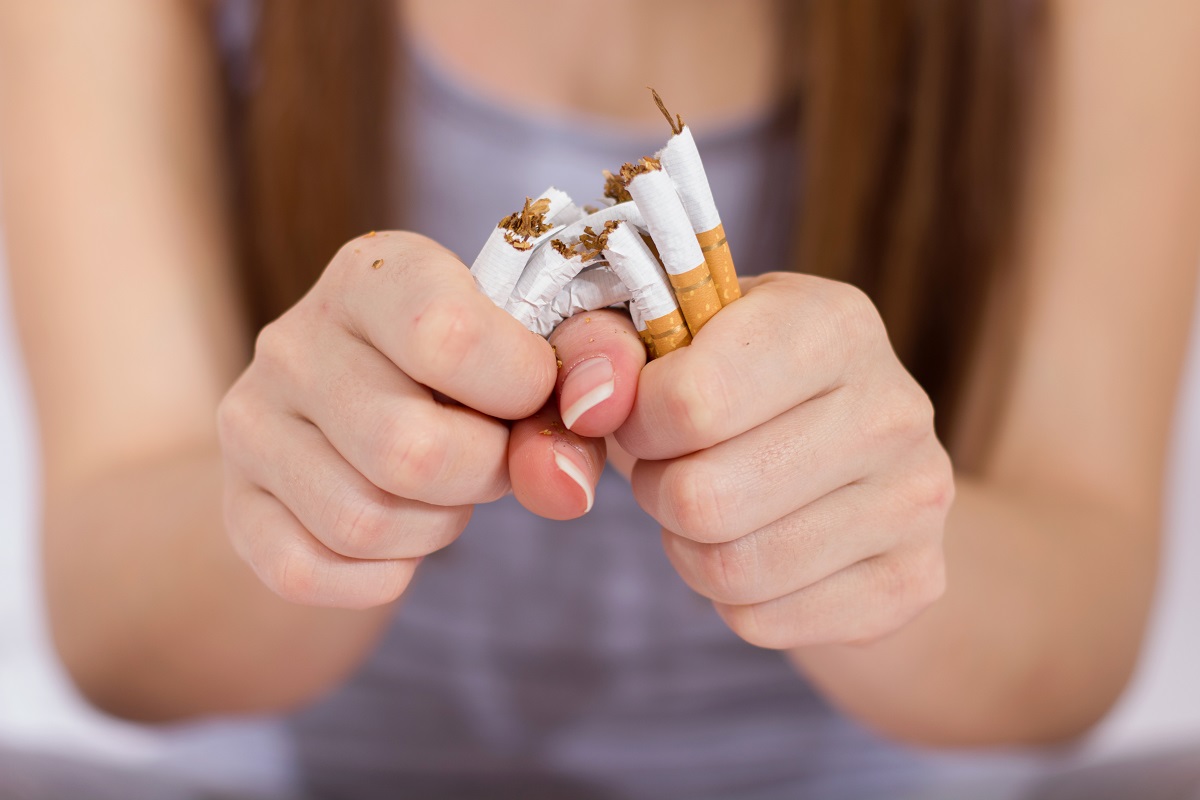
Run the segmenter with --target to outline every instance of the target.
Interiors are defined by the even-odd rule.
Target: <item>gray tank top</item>
[[[886,744],[830,708],[788,665],[781,654],[747,645],[726,628],[708,602],[686,587],[663,554],[658,527],[634,502],[627,482],[610,470],[600,480],[594,508],[584,519],[564,523],[538,519],[510,497],[478,509],[459,541],[424,561],[380,647],[351,679],[323,700],[289,719],[304,784],[314,796],[368,798],[631,798],[931,796],[929,758]],[[522,118],[457,84],[418,52],[396,114],[405,170],[395,178],[409,212],[404,226],[430,235],[470,262],[496,221],[552,183],[582,202],[600,194],[600,171],[660,148],[668,129],[636,134],[594,118]],[[787,208],[770,213],[780,175],[791,175],[790,142],[765,118],[695,132],[733,249],[743,271],[777,269],[787,232]]]

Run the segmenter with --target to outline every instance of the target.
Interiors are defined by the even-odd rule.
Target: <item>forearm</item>
[[[944,597],[913,622],[887,638],[870,644],[808,648],[792,652],[793,661],[838,705],[873,727],[909,741],[949,745],[1037,742],[1065,738],[1080,733],[1104,713],[1121,690],[1135,662],[1155,580],[1156,547],[1130,547],[1133,540],[1157,537],[1155,521],[1106,506],[1102,500],[1009,489],[985,482],[960,478],[957,498],[946,528],[948,587]]]
[[[81,689],[103,709],[132,718],[160,720],[208,713],[274,710],[302,702],[344,677],[373,645],[392,610],[390,605],[362,612],[289,605],[266,589],[235,553],[223,531],[221,516],[221,458],[214,448],[108,472],[79,486],[50,488],[45,511],[45,565],[47,600],[54,639],[64,662]]]

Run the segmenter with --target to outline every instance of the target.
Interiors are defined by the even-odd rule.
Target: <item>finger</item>
[[[362,609],[386,604],[398,598],[411,580],[417,561],[413,559],[383,560],[360,560],[347,558],[331,551],[315,539],[279,500],[264,491],[238,481],[226,491],[226,525],[236,550],[243,559],[248,562],[265,585],[284,599],[298,604],[355,609]]]
[[[799,406],[770,422],[734,439],[696,453],[666,461],[637,461],[631,479],[634,496],[641,507],[664,527],[683,536],[704,543],[728,542],[742,537],[866,475],[878,456],[864,440],[844,435],[855,423],[859,411],[842,391],[836,391]]]
[[[646,350],[627,314],[609,310],[599,310],[576,315],[560,324],[550,339],[561,365],[557,384],[558,406],[565,427],[584,436],[599,437],[608,435],[624,423],[633,405],[637,390],[638,374],[646,362]]]
[[[626,451],[641,459],[660,460],[699,450],[748,431],[796,405],[842,385],[856,361],[856,352],[887,343],[882,325],[872,305],[861,292],[848,285],[809,276],[770,273],[752,284],[743,297],[710,320],[689,346],[649,363],[640,375],[637,397],[628,420],[615,434]]]
[[[762,603],[801,590],[857,562],[887,552],[906,531],[891,520],[880,519],[878,508],[883,501],[883,489],[871,484],[851,484],[745,536],[731,541],[711,544],[697,542],[664,529],[662,533],[665,552],[678,573],[695,592],[719,603],[742,605]],[[916,524],[901,520],[906,530]]]
[[[815,645],[871,642],[900,628],[943,594],[945,587],[945,566],[940,549],[914,549],[904,552],[896,552],[859,562],[815,584],[788,595],[763,603],[746,605],[714,604],[718,613],[732,630],[749,643],[772,649],[788,649]]]
[[[638,461],[633,472],[633,492],[643,508],[669,530],[703,542],[729,541],[764,526],[845,485],[897,466],[904,459],[945,458],[932,427],[932,408],[927,397],[897,363],[889,370],[878,370],[869,386],[843,386],[824,393],[733,439],[677,459],[656,462]]]
[[[406,233],[383,233],[350,241],[337,255],[335,274],[343,318],[348,327],[374,346],[413,379],[487,415],[517,420],[535,412],[548,398],[556,379],[555,357],[545,340],[528,331],[478,290],[467,268],[452,253],[422,236]]]
[[[373,484],[389,494],[444,506],[467,505],[497,499],[508,490],[506,459],[508,429],[503,423],[468,408],[436,402],[427,389],[413,382],[373,347],[351,336],[330,336],[309,348],[309,358],[275,359],[256,357],[266,381],[285,388],[274,401],[293,409],[317,426],[339,453]],[[247,427],[257,425],[259,414],[250,409]]]
[[[343,458],[312,423],[289,414],[264,415],[256,429],[247,433],[249,446],[230,455],[246,477],[276,497],[316,539],[337,554],[355,559],[391,559],[423,557],[451,543],[468,523],[473,508],[468,505],[447,508],[391,495],[368,481]],[[270,460],[249,455],[270,452]]]
[[[510,438],[508,468],[515,497],[531,512],[549,519],[566,520],[581,516],[590,510],[594,501],[594,491],[605,463],[605,440],[582,437],[565,429],[552,401],[537,414],[514,425]]]

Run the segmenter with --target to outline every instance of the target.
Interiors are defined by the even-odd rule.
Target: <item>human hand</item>
[[[941,595],[944,588],[943,527],[955,491],[949,458],[934,434],[932,404],[898,361],[876,310],[863,293],[845,284],[802,275],[777,273],[743,281],[747,294],[712,319],[689,346],[649,363],[641,373],[630,418],[616,432],[617,441],[637,459],[631,485],[638,503],[663,526],[664,549],[685,582],[710,600],[733,631],[752,644],[784,650],[808,645],[872,641],[898,628]]]
[[[269,588],[291,602],[357,608],[386,604],[403,593],[420,558],[452,542],[465,527],[474,504],[494,500],[510,490],[508,463],[509,428],[501,419],[522,419],[544,406],[556,379],[555,358],[547,341],[530,333],[476,290],[468,270],[448,250],[416,234],[394,232],[361,236],[340,249],[310,293],[259,334],[252,363],[223,400],[218,416],[226,471],[225,518],[234,546]],[[443,403],[435,392],[462,404]]]

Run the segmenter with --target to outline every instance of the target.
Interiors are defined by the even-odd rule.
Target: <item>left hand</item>
[[[900,627],[942,594],[944,588],[943,525],[955,491],[949,458],[934,434],[932,403],[894,355],[878,312],[862,292],[843,283],[788,272],[742,280],[745,295],[711,320],[690,345],[643,366],[644,352],[627,317],[608,310],[566,320],[551,338],[562,364],[555,398],[535,417],[516,423],[510,442],[509,468],[516,497],[537,514],[558,519],[577,517],[591,507],[591,491],[605,462],[603,435],[614,431],[617,442],[636,459],[630,479],[638,504],[662,525],[665,550],[685,582],[711,600],[733,631],[752,644],[779,649],[874,640]],[[578,405],[584,397],[603,397],[580,416]],[[593,393],[599,375],[612,383],[598,395]],[[566,454],[574,464],[569,470],[558,461]],[[583,366],[606,361],[604,371]]]
[[[746,295],[712,319],[689,346],[648,364],[641,372],[631,413],[615,439],[638,460],[630,478],[637,502],[662,525],[665,552],[690,587],[710,599],[731,629],[751,644],[778,649],[876,640],[904,625],[944,592],[945,578],[942,537],[955,486],[949,458],[934,433],[932,403],[895,356],[877,310],[862,292],[846,284],[798,274],[776,273],[745,281]]]

